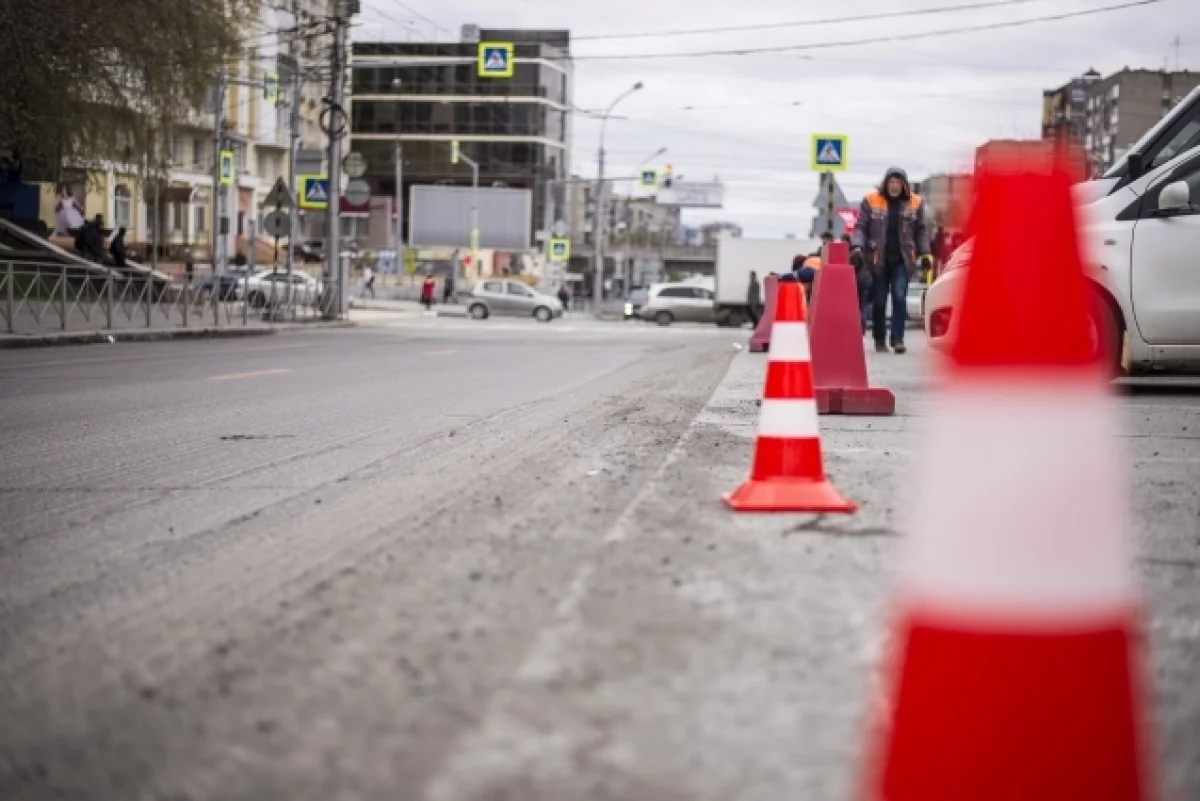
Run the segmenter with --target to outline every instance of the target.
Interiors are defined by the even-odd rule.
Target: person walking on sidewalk
[[[747,290],[747,302],[749,315],[751,319],[752,326],[756,328],[762,315],[762,292],[761,285],[755,271],[749,272],[749,282]]]
[[[928,269],[931,264],[929,238],[926,230],[925,215],[921,197],[912,192],[905,170],[892,166],[887,171],[879,188],[864,197],[852,238],[853,249],[851,259],[856,268],[866,265],[870,271],[872,280],[872,330],[877,352],[887,352],[887,302],[890,294],[892,304],[890,343],[893,351],[898,354],[905,354],[906,301],[909,279],[920,270]]]
[[[431,273],[427,273],[423,281],[421,291],[421,302],[425,307],[427,311],[431,309],[434,302],[435,290],[435,284],[434,279]]]
[[[455,290],[455,277],[453,271],[445,277],[443,281],[442,303],[448,305],[456,301]]]
[[[364,296],[368,291],[372,299],[376,299],[376,294],[374,288],[375,276],[374,272],[370,266],[364,266],[363,273],[364,284],[363,287]]]

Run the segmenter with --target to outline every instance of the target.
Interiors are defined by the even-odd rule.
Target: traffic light
[[[665,188],[671,188],[673,180],[673,169],[672,165],[666,165],[663,170],[662,181],[662,186]]]

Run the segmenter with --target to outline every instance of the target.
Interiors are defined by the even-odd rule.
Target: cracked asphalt
[[[874,378],[897,392],[899,414],[889,419],[822,419],[828,471],[862,510],[853,518],[733,517],[718,502],[748,469],[764,360],[733,348],[731,332],[590,324],[481,326],[378,318],[368,327],[244,340],[133,344],[0,353],[0,799],[401,799],[482,801],[556,799],[840,799],[849,797],[881,642],[890,564],[904,529],[905,499],[924,487],[908,466],[929,407],[922,357],[871,357]],[[1130,452],[1166,798],[1200,798],[1200,391],[1187,381],[1125,388]]]

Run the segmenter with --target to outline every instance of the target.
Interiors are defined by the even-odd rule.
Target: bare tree
[[[221,68],[255,46],[254,34],[245,39],[239,32],[261,0],[5,0],[0,3],[0,148],[11,149],[22,165],[25,179],[57,181],[64,163],[85,164],[101,159],[113,159],[147,167],[163,163],[160,152],[171,124],[201,107]]]

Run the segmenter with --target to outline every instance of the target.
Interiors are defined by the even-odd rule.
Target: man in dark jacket
[[[126,267],[127,249],[125,242],[126,229],[122,226],[109,244],[109,253],[115,266],[119,268]]]
[[[920,197],[912,192],[906,172],[898,167],[891,167],[886,173],[882,185],[864,198],[852,238],[853,249],[851,260],[856,267],[866,265],[871,272],[872,284],[872,329],[877,352],[887,352],[886,310],[889,293],[892,301],[890,345],[897,354],[905,353],[904,337],[906,325],[906,298],[910,277],[931,265],[929,240],[926,228],[924,208]]]
[[[747,303],[752,325],[757,327],[762,311],[762,294],[761,285],[754,270],[749,273],[749,282],[747,290]]]

